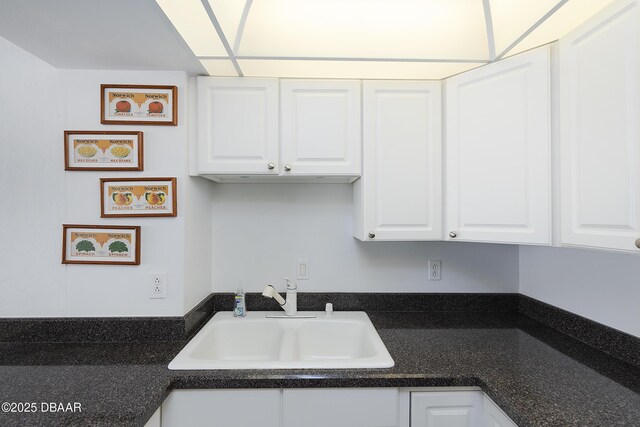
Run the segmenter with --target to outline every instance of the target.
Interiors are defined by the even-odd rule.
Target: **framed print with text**
[[[101,217],[177,217],[177,186],[175,177],[165,178],[151,178],[146,177],[142,178],[100,178],[101,194]]]
[[[143,132],[137,131],[86,131],[66,130],[64,136],[65,170],[70,171],[143,171]]]
[[[101,264],[124,265],[140,265],[140,226],[112,226],[90,225],[77,225],[63,224],[62,264]]]
[[[105,124],[130,124],[153,125],[162,125],[177,126],[177,86],[145,85],[131,85],[101,84],[101,114],[100,123]]]

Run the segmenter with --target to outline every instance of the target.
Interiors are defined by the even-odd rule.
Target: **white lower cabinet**
[[[480,391],[435,392],[428,391],[424,392],[411,392],[411,427],[478,427],[483,425],[483,393]]]
[[[280,412],[281,390],[275,389],[256,390],[250,389],[240,389],[236,390],[173,390],[162,405],[162,427],[280,427]]]
[[[151,417],[145,424],[144,427],[161,427],[161,408],[158,408]]]
[[[153,427],[307,427],[512,427],[517,427],[482,391],[475,389],[422,388],[418,389],[374,388],[316,388],[312,389],[263,389],[213,390],[173,390],[161,408],[161,425],[155,419]]]
[[[484,395],[483,402],[483,409],[484,413],[483,426],[486,427],[517,427],[517,425],[494,403],[488,396]]]
[[[391,388],[379,388],[377,389],[292,389],[283,391],[283,420],[282,427],[352,427],[356,426],[369,427],[398,427],[398,390]]]
[[[448,391],[439,388],[438,391],[424,391],[410,392],[410,427],[517,427],[492,400],[481,391],[470,390],[466,391]]]

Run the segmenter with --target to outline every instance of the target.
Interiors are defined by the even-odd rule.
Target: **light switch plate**
[[[297,261],[297,279],[300,280],[308,280],[309,278],[309,267],[308,260],[304,259],[302,259]]]

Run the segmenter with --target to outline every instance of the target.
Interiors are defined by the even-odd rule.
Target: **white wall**
[[[64,101],[59,72],[54,68],[0,37],[0,149],[0,178],[3,188],[3,195],[0,200],[0,316],[57,315],[64,312],[66,301],[65,270],[60,263],[61,253],[60,240],[62,223],[65,216],[65,180],[62,137]]]
[[[209,180],[199,177],[192,177],[188,176],[182,181],[183,192],[186,192],[185,203],[185,222],[184,235],[185,239],[184,252],[184,310],[185,314],[212,292],[212,267],[211,263],[212,255],[212,244],[209,238],[212,233],[212,192],[214,187]],[[195,162],[196,134],[197,133],[195,120],[188,120],[189,154],[189,165]],[[188,111],[188,118],[196,117],[196,78],[191,78],[189,82]]]
[[[636,336],[640,338],[640,258],[636,255],[631,254],[611,253],[603,251],[562,248],[543,248],[521,246],[520,251],[520,293],[534,298]]]
[[[347,184],[213,184],[213,289],[218,292],[235,290],[240,286],[251,292],[261,291],[267,283],[274,283],[282,290],[282,277],[287,276],[295,280],[296,260],[309,259],[310,280],[298,281],[299,291],[364,292],[517,292],[518,268],[518,250],[516,246],[441,242],[360,242],[352,237],[352,186]],[[427,282],[429,258],[443,261],[442,281]]]
[[[185,313],[210,292],[210,242],[201,236],[211,234],[210,185],[201,178],[189,178],[187,172],[189,130],[186,111],[190,82],[185,72],[58,70],[0,37],[0,92],[3,100],[0,104],[0,146],[4,149],[0,161],[3,185],[11,192],[0,198],[0,237],[5,244],[0,245],[0,317],[88,316],[178,316]],[[142,130],[144,134],[144,172],[64,172],[63,134],[65,130]],[[142,225],[141,266],[60,265],[62,223]],[[100,219],[99,177],[170,176],[178,178],[178,218],[124,218]],[[178,86],[178,126],[100,125],[100,83],[147,84],[172,84]],[[167,299],[149,299],[149,276],[150,272],[167,272]],[[190,212],[187,200],[195,206]]]
[[[78,130],[142,130],[144,134],[144,172],[67,172],[65,189],[67,205],[66,222],[76,224],[141,225],[141,266],[113,266],[67,265],[67,303],[66,315],[75,316],[182,315],[184,311],[183,303],[185,199],[184,185],[186,176],[188,130],[186,119],[187,75],[181,72],[61,70],[65,94],[64,128]],[[100,125],[100,83],[157,84],[172,84],[178,86],[178,126]],[[100,219],[99,177],[128,177],[133,176],[162,177],[178,177],[178,218],[120,218]],[[150,272],[166,272],[167,282],[167,299],[149,299],[149,277]]]

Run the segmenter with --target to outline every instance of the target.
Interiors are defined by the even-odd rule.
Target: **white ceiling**
[[[211,75],[297,77],[409,78],[440,79],[558,39],[608,4],[612,0],[156,0],[181,35]]]
[[[557,39],[593,15],[613,0],[0,0],[0,35],[58,68],[148,70],[184,70],[191,73],[226,76],[350,78],[440,79]]]
[[[204,68],[175,30],[155,1],[151,0],[0,0],[0,36],[8,40],[58,68],[91,69],[156,70],[185,70],[194,74],[205,74]]]

